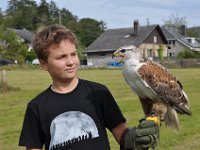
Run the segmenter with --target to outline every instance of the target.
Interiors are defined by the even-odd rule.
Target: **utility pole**
[[[151,25],[150,24],[149,18],[147,18],[147,26]]]
[[[61,18],[61,12],[59,10],[59,25],[62,25]]]

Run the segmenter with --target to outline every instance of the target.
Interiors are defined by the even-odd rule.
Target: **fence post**
[[[8,86],[7,79],[6,70],[2,70],[2,77],[1,82],[2,88],[2,92],[6,92],[8,90]]]

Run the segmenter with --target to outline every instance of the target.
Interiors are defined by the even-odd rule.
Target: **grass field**
[[[9,150],[24,149],[17,146],[25,110],[27,102],[43,90],[48,87],[51,82],[50,78],[46,72],[39,69],[13,70],[7,71],[8,81],[10,86],[17,87],[21,89],[18,91],[14,91],[0,94],[0,150]],[[160,145],[159,150],[200,150],[200,69],[172,69],[169,71],[173,72],[182,83],[186,92],[190,99],[190,106],[193,113],[192,117],[184,116],[179,116],[181,124],[180,131],[174,131],[165,127],[164,124],[161,128],[161,132]],[[79,77],[99,82],[105,84],[110,90],[115,98],[127,120],[128,126],[133,126],[137,125],[139,119],[143,118],[143,113],[137,96],[133,93],[125,82],[121,74],[121,70],[102,70],[97,69],[93,70],[80,70]],[[111,150],[118,150],[119,146],[109,132],[108,134],[111,145]]]

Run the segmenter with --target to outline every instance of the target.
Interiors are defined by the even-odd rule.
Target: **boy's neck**
[[[78,84],[78,78],[74,78],[74,79],[68,82],[62,83],[58,83],[57,82],[55,83],[54,81],[51,87],[52,90],[57,93],[68,93],[74,90]]]

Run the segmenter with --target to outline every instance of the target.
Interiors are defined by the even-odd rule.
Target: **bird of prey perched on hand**
[[[124,64],[123,69],[123,75],[127,83],[138,96],[140,100],[142,107],[146,117],[154,112],[154,115],[160,117],[161,121],[164,121],[166,125],[172,128],[179,129],[179,122],[178,118],[177,113],[181,114],[192,115],[191,111],[189,110],[188,103],[188,98],[186,94],[183,90],[182,84],[165,68],[159,64],[155,62],[149,60],[145,61],[142,61],[141,56],[141,50],[137,48],[133,45],[128,45],[120,48],[113,53],[114,56],[121,57],[121,62],[125,63]]]

